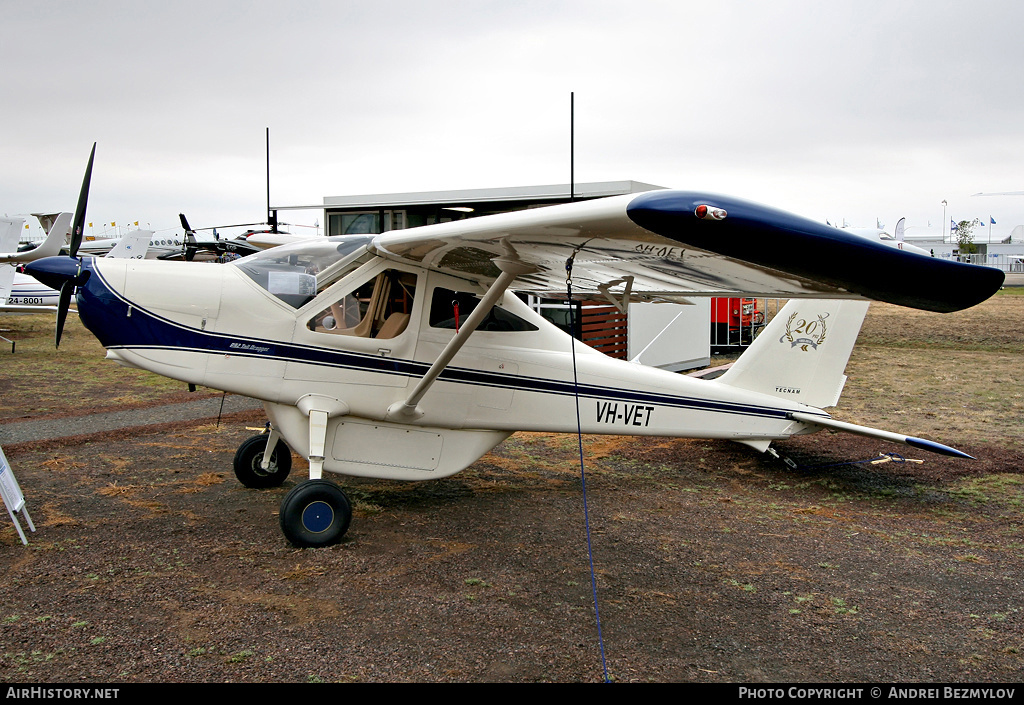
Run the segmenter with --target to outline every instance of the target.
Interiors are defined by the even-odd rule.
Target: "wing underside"
[[[788,298],[869,298],[934,311],[957,311],[985,300],[1002,285],[1002,271],[963,264],[898,250],[774,209],[726,197],[679,191],[652,192],[487,216],[378,235],[374,244],[380,254],[487,284],[499,275],[495,258],[511,258],[527,266],[528,272],[517,277],[512,289],[560,297],[566,293],[566,261],[572,257],[572,290],[579,297],[620,295],[628,290],[632,301],[685,301],[688,296],[768,296]]]

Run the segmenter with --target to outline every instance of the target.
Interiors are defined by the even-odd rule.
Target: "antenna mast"
[[[271,211],[270,200],[270,158],[269,135],[269,126],[266,129],[266,148],[267,202],[268,223],[271,232],[278,233],[277,211]]]
[[[570,97],[570,201],[573,201],[575,196],[574,187],[574,92],[570,92]]]

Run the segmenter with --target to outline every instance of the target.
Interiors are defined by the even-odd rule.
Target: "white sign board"
[[[706,366],[710,363],[710,335],[711,299],[707,297],[695,297],[691,305],[663,303],[630,303],[628,311],[628,357],[646,366],[657,367],[674,372]]]
[[[0,493],[23,544],[27,544],[27,540],[15,513],[20,511],[24,516],[31,531],[36,531],[25,506],[24,496],[2,449],[0,447]]]

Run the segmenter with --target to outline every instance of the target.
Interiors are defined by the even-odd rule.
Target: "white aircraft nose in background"
[[[901,218],[894,229],[895,234],[888,233],[885,229],[877,228],[843,228],[843,232],[848,232],[883,244],[898,249],[926,256],[932,256],[928,250],[906,242],[903,234],[904,230],[905,219]]]

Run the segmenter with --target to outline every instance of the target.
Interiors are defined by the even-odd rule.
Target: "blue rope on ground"
[[[575,349],[575,337],[570,333],[574,384],[574,390],[578,436],[578,446],[585,527],[593,600],[604,679],[607,684],[609,681],[605,652],[603,641],[597,595],[596,576],[593,555],[587,498],[584,462],[583,446]],[[571,272],[574,254],[566,261],[567,285],[567,298],[569,306],[569,314],[570,330],[575,332],[574,308],[572,304],[571,283]]]

